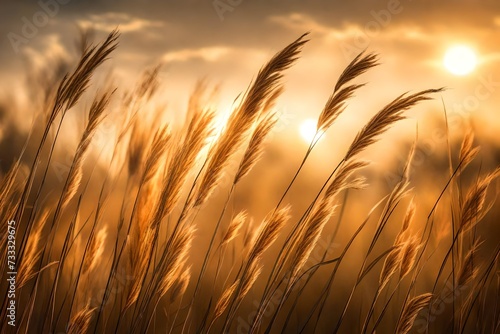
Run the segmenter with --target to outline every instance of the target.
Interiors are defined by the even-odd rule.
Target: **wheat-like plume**
[[[151,99],[151,98],[156,92],[160,86],[160,82],[158,78],[160,72],[162,68],[162,64],[159,64],[149,69],[144,72],[135,92],[138,99],[142,99],[143,98],[147,100]]]
[[[41,250],[39,247],[43,229],[49,217],[50,211],[46,210],[40,217],[34,230],[31,232],[27,242],[27,246],[19,266],[17,280],[17,285],[19,289],[26,284],[29,280],[37,274],[35,271],[35,266],[39,259],[41,254]]]
[[[493,172],[476,181],[476,183],[472,186],[470,188],[465,197],[461,210],[460,231],[463,232],[470,230],[477,222],[481,220],[488,211],[484,206],[486,201],[487,190],[491,182],[500,175],[500,167]]]
[[[416,243],[416,239],[409,237],[408,232],[409,227],[414,218],[415,212],[415,204],[414,206],[413,198],[406,211],[401,229],[396,238],[392,249],[387,256],[384,262],[379,278],[379,290],[383,289],[389,281],[393,274],[400,268],[400,278],[406,275],[414,260],[415,260],[416,252],[418,250],[418,246],[413,244]],[[402,189],[405,189],[407,182],[403,183],[398,184],[403,185]],[[405,193],[400,191],[400,195]],[[402,198],[402,195],[396,197]]]
[[[311,214],[309,219],[306,220],[304,230],[302,236],[298,238],[296,254],[291,267],[291,272],[292,282],[297,278],[300,271],[306,263],[311,253],[314,249],[318,241],[325,226],[330,219],[334,212],[335,206],[332,202],[332,198],[325,196],[320,203],[316,206]]]
[[[187,260],[191,246],[195,230],[193,227],[186,227],[175,236],[171,248],[167,253],[166,258],[165,265],[159,273],[158,279],[160,283],[158,289],[158,293],[160,297],[165,295],[178,277]]]
[[[302,47],[307,41],[303,35],[274,56],[259,72],[255,81],[251,86],[237,110],[231,114],[226,128],[218,139],[213,148],[210,152],[205,172],[199,183],[198,192],[194,204],[198,206],[205,202],[219,182],[223,170],[228,164],[230,160],[245,139],[248,132],[260,114],[263,108],[269,100],[276,98],[276,92],[281,91],[281,84],[282,72],[287,69],[295,62]]]
[[[191,277],[191,266],[188,267],[188,268],[183,271],[175,281],[171,289],[170,299],[170,303],[174,302],[179,298],[183,296],[187,290]]]
[[[82,274],[89,272],[96,266],[102,255],[104,251],[105,243],[107,235],[107,226],[102,227],[97,234],[92,234],[89,246],[84,259],[82,269]]]
[[[403,222],[401,229],[396,238],[396,240],[395,244],[402,244],[406,238],[405,238],[410,226],[414,219],[416,210],[416,206],[414,198],[412,198],[406,212],[404,217]]]
[[[250,289],[259,275],[262,269],[261,261],[263,253],[271,246],[278,237],[279,233],[290,217],[290,206],[287,206],[282,209],[276,210],[267,215],[259,229],[259,231],[248,244],[253,246],[249,249],[247,268],[243,273],[240,286],[238,290],[239,292],[238,296],[236,296],[236,305],[243,299]]]
[[[147,130],[142,129],[140,124],[140,119],[136,117],[132,125],[132,128],[130,134],[130,138],[128,143],[127,160],[128,173],[132,176],[137,174],[142,170],[144,157],[148,143],[148,133],[149,129]]]
[[[215,307],[214,312],[214,317],[213,321],[214,321],[222,315],[229,305],[229,303],[235,291],[238,286],[240,281],[236,280],[232,285],[225,289],[225,290],[222,295],[219,299]]]
[[[378,65],[377,54],[372,54],[364,55],[363,51],[362,53],[358,54],[344,70],[337,82],[333,93],[329,98],[324,107],[317,121],[317,126],[318,132],[324,132],[330,127],[345,109],[346,107],[347,100],[353,96],[357,89],[363,86],[363,84],[355,84],[344,87],[348,82],[353,80],[371,68]]]
[[[272,110],[275,106],[278,98],[279,98],[283,91],[283,86],[278,86],[280,87],[275,88],[272,92],[267,98],[262,107],[262,114],[266,114]]]
[[[190,171],[193,167],[197,157],[206,144],[208,138],[211,134],[213,130],[213,122],[214,114],[210,111],[201,111],[194,114],[184,131],[184,138],[177,145],[172,153],[170,160],[167,166],[166,173],[160,194],[160,200],[156,207],[155,214],[151,223],[154,228],[158,227],[164,217],[172,212],[180,197],[181,190]]]
[[[397,325],[396,333],[400,334],[404,334],[408,333],[411,329],[416,318],[419,312],[424,308],[428,306],[432,298],[432,294],[426,293],[415,297],[408,301],[404,306],[403,311]]]
[[[466,166],[475,158],[479,151],[479,147],[473,147],[474,138],[474,134],[470,128],[465,135],[461,145],[459,157],[459,161],[461,162],[461,169],[465,169]]]
[[[460,270],[458,272],[457,286],[462,287],[468,284],[476,277],[479,270],[478,266],[473,262],[477,261],[477,253],[481,244],[478,238],[471,248],[467,253],[461,264]]]
[[[248,293],[259,276],[262,270],[262,266],[259,261],[252,261],[251,265],[250,265],[246,274],[242,277],[241,282],[241,288],[239,293],[236,299],[236,302],[239,303],[247,294]]]
[[[151,256],[150,256],[155,234],[154,230],[148,227],[141,236],[140,242],[138,245],[131,247],[131,254],[130,258],[131,266],[131,270],[134,274],[134,276],[130,283],[130,289],[126,299],[125,308],[129,307],[136,302],[140,294],[142,286],[141,284],[146,272]]]
[[[334,178],[326,190],[325,197],[333,197],[342,191],[348,188],[359,187],[363,185],[362,179],[356,179],[353,181],[349,181],[350,176],[359,170],[369,165],[369,162],[352,159],[341,165]]]
[[[382,290],[387,284],[392,276],[395,274],[399,267],[401,258],[401,250],[403,246],[400,244],[396,244],[398,245],[394,245],[393,249],[390,251],[385,260],[379,277],[379,290]]]
[[[87,334],[92,319],[92,315],[96,308],[91,308],[89,303],[84,306],[84,307],[71,317],[67,332],[69,334]]]
[[[53,110],[49,113],[47,124],[50,126],[61,111],[72,108],[79,100],[88,87],[92,76],[96,68],[102,64],[116,48],[118,44],[117,41],[119,34],[116,29],[109,34],[107,38],[99,47],[95,46],[86,49],[79,62],[74,72],[70,75],[65,76],[60,85],[57,92]]]
[[[254,218],[250,217],[247,224],[246,225],[245,231],[243,235],[243,249],[245,254],[249,254],[251,250],[251,246],[254,245],[256,239],[261,227],[260,226],[256,228],[255,229]]]
[[[158,171],[162,161],[168,149],[171,142],[172,137],[168,127],[162,127],[156,132],[149,150],[145,163],[144,174],[142,182],[145,183],[149,182],[155,175]]]
[[[153,208],[155,208],[159,199],[159,188],[158,181],[163,164],[169,147],[171,142],[171,136],[168,127],[161,127],[155,134],[147,153],[136,201],[131,216],[131,220],[136,229],[132,236],[131,245],[137,245],[144,232],[153,218]]]
[[[80,185],[83,173],[83,164],[89,150],[91,140],[98,126],[102,120],[104,115],[104,111],[108,105],[112,93],[108,92],[99,97],[97,97],[93,102],[89,112],[89,121],[83,133],[74,158],[62,193],[60,198],[61,202],[59,210],[56,210],[56,215],[55,219],[57,219],[61,211],[65,208],[76,193]]]
[[[379,64],[378,55],[373,53],[370,53],[365,55],[364,52],[359,53],[344,70],[340,76],[338,80],[334,90],[337,91],[343,86],[352,80],[356,78],[367,71],[373,67],[377,66]]]
[[[284,208],[274,211],[270,214],[264,219],[263,224],[255,241],[252,241],[253,246],[250,252],[249,259],[250,263],[259,259],[265,251],[276,240],[281,230],[290,217],[289,213],[291,208],[289,205]]]
[[[246,176],[255,164],[260,158],[263,152],[263,143],[267,136],[275,125],[277,121],[275,113],[270,113],[261,119],[255,128],[250,138],[249,143],[239,167],[234,180],[234,184],[238,183],[244,176]]]
[[[222,239],[221,246],[225,245],[232,241],[238,234],[241,228],[244,224],[247,219],[247,214],[245,211],[241,211],[243,212],[238,213],[231,221]]]
[[[419,250],[421,246],[417,237],[410,237],[404,244],[401,250],[400,267],[400,279],[407,275],[413,267]]]
[[[347,151],[345,159],[347,160],[363,151],[367,147],[375,142],[377,137],[387,130],[393,124],[405,118],[403,112],[414,106],[420,102],[425,101],[430,99],[429,94],[442,92],[442,89],[430,89],[409,95],[403,94],[390,103],[374,116],[363,128],[357,135]]]

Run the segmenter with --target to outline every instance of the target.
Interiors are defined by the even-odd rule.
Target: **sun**
[[[477,58],[475,53],[473,49],[467,46],[463,45],[459,45],[448,48],[444,57],[443,62],[446,69],[453,74],[459,76],[463,76],[468,74],[472,72],[475,68],[477,64]]]
[[[315,119],[309,118],[300,123],[299,132],[301,136],[304,140],[305,142],[310,143],[312,142],[316,134],[317,130],[317,122]],[[324,137],[324,133],[323,135],[320,137]]]

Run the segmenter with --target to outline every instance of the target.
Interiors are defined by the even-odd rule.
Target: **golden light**
[[[317,128],[317,120],[315,119],[308,118],[302,122],[299,128],[299,132],[304,141],[308,143],[311,143],[314,138],[316,134]],[[324,137],[324,134],[321,136]]]
[[[448,49],[443,59],[443,63],[447,70],[453,74],[458,76],[462,76],[471,73],[475,68],[477,64],[477,58],[475,53],[470,47],[463,45],[457,45],[459,46],[454,46]]]

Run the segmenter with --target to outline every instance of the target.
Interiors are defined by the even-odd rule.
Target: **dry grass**
[[[472,181],[465,176],[480,154],[471,130],[465,134],[454,165],[450,149],[449,165],[450,175],[440,175],[441,192],[431,208],[416,195],[410,172],[417,144],[412,145],[403,173],[387,195],[379,193],[362,174],[372,163],[356,158],[405,117],[406,111],[444,91],[438,88],[400,95],[372,117],[360,131],[303,210],[288,197],[322,134],[331,128],[363,84],[355,83],[361,75],[379,64],[377,54],[360,53],[340,75],[317,121],[317,132],[294,176],[257,229],[250,210],[234,211],[236,191],[265,154],[266,139],[279,120],[274,105],[284,89],[282,77],[297,60],[307,42],[305,34],[281,50],[264,65],[239,100],[220,133],[215,133],[215,111],[207,107],[207,81],[199,81],[189,101],[185,121],[181,126],[163,124],[158,115],[142,117],[161,87],[159,65],[147,70],[134,89],[120,97],[111,86],[95,97],[87,113],[87,120],[62,185],[42,200],[49,186],[48,171],[57,152],[56,143],[62,141],[63,119],[81,104],[88,92],[94,72],[116,50],[119,33],[114,30],[100,45],[89,46],[89,35],[82,33],[81,58],[48,96],[40,138],[27,142],[27,150],[34,146],[33,160],[26,161],[25,148],[0,182],[0,215],[17,222],[18,290],[17,327],[11,328],[1,321],[1,333],[161,333],[178,333],[383,332],[409,333],[413,328],[418,332],[493,332],[499,328],[498,303],[489,307],[500,287],[493,274],[499,270],[499,239],[484,232],[483,221],[496,205],[489,197],[500,171],[495,165],[492,172],[476,170]],[[106,116],[117,104],[124,116],[119,122],[110,160],[104,163],[92,150],[92,141]],[[347,192],[370,193],[380,201],[365,210],[366,218],[361,224],[343,213],[349,206]],[[436,236],[435,219],[451,223],[450,240]],[[221,181],[227,175],[231,183],[222,209],[217,205]],[[7,231],[2,228],[0,253],[7,256]],[[3,300],[2,319],[6,318],[6,280],[1,283]],[[326,246],[320,241],[334,229],[333,237]],[[438,314],[433,307],[439,304],[445,308]],[[336,233],[341,227],[346,235],[341,238]]]

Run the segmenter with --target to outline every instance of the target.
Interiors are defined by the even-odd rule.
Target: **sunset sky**
[[[111,71],[121,87],[134,84],[144,68],[164,63],[162,78],[164,86],[160,96],[172,110],[184,110],[189,95],[197,79],[206,78],[214,85],[220,84],[221,90],[217,108],[222,112],[229,110],[235,97],[245,89],[263,64],[279,49],[305,32],[310,32],[311,42],[305,47],[299,62],[286,73],[284,94],[278,103],[284,127],[300,136],[299,128],[319,114],[341,71],[355,55],[364,49],[379,53],[382,65],[362,77],[369,84],[362,89],[339,120],[337,128],[354,133],[373,113],[400,93],[428,88],[447,87],[447,91],[441,95],[452,123],[452,132],[460,135],[471,114],[472,125],[482,128],[480,135],[498,144],[500,69],[500,1],[422,1],[413,0],[397,1],[251,1],[247,0],[191,1],[141,1],[111,0],[95,1],[61,0],[54,6],[55,0],[2,2],[0,61],[2,96],[20,98],[14,89],[25,82],[25,73],[48,63],[55,58],[72,59],[76,54],[75,42],[78,35],[78,26],[95,29],[97,41],[118,25],[122,34],[119,48],[102,72]],[[412,112],[409,117],[418,120],[422,131],[433,132],[432,125],[426,126],[424,119],[443,120],[442,103],[439,98]],[[477,58],[471,62],[452,54],[451,69],[444,65],[445,54],[456,45],[463,46]],[[414,133],[416,122],[409,121],[390,133]],[[33,32],[28,25],[35,23],[37,32]]]

